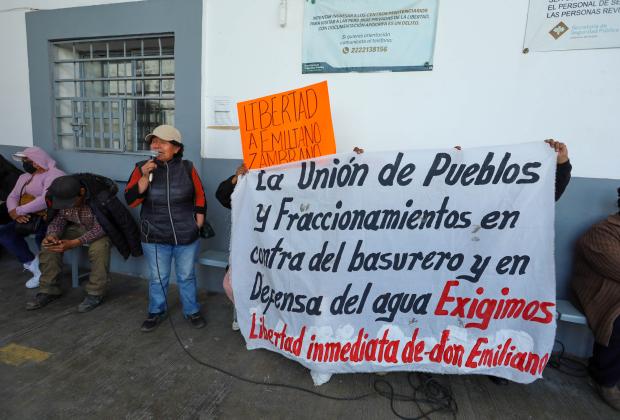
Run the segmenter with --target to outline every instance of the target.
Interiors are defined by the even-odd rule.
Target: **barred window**
[[[107,38],[56,41],[52,43],[52,64],[53,70],[55,129],[57,144],[60,149],[109,152],[138,152],[147,148],[142,139],[159,124],[174,125],[175,107],[175,81],[174,34],[157,34],[137,37]]]

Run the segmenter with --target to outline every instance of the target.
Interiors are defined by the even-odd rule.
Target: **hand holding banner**
[[[390,152],[335,155],[247,173],[233,193],[232,260],[232,280],[239,324],[249,349],[267,348],[294,360],[316,372],[327,373],[405,370],[465,374],[490,374],[526,384],[540,377],[551,352],[555,334],[555,281],[553,249],[555,153],[544,142],[480,149]]]

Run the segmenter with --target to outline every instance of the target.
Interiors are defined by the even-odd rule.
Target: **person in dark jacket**
[[[246,174],[248,170],[245,164],[241,164],[236,170],[234,174],[225,180],[220,183],[216,192],[216,197],[221,204],[227,209],[231,209],[231,204],[232,202],[231,197],[237,183],[239,177]]]
[[[216,192],[216,197],[221,204],[226,208],[231,209],[231,203],[232,205],[231,197],[237,183],[239,177],[245,175],[248,171],[247,167],[243,163],[236,169],[235,174],[220,183]],[[234,305],[234,298],[232,286],[232,274],[229,266],[227,266],[223,282],[223,287],[227,296]],[[237,331],[240,329],[237,321],[236,310],[233,306],[233,318],[231,327],[233,331]]]
[[[215,195],[218,201],[227,209],[231,209],[232,201],[232,195],[237,184],[239,177],[243,176],[249,171],[243,162],[236,170],[234,174],[220,183]],[[225,275],[223,281],[223,287],[228,298],[234,305],[234,298],[232,286],[232,276],[230,266],[227,266]],[[237,331],[240,329],[237,321],[236,311],[233,307],[233,319],[231,327],[233,331]],[[364,149],[358,147],[354,147],[353,152],[360,154],[364,153]]]
[[[153,331],[167,314],[167,293],[172,263],[174,259],[176,277],[184,314],[194,328],[203,328],[206,324],[197,299],[197,291],[195,271],[195,263],[200,246],[199,231],[204,223],[206,211],[206,201],[203,187],[198,174],[192,163],[182,159],[183,149],[181,133],[174,127],[167,125],[160,125],[144,139],[158,155],[155,159],[139,162],[133,170],[125,190],[126,201],[132,208],[141,205],[141,236],[142,246],[151,271],[150,276],[148,316],[141,326],[143,332]]]
[[[0,156],[0,225],[9,223],[13,220],[9,215],[7,207],[6,200],[16,184],[17,180],[23,172],[17,168],[1,155]]]
[[[569,159],[567,146],[564,143],[551,139],[544,140],[550,147],[554,149],[557,154],[556,163],[555,195],[555,201],[557,202],[561,197],[570,181],[572,166]],[[506,379],[489,375],[488,378],[497,385],[508,385],[510,381]]]
[[[570,180],[572,167],[569,159],[567,146],[564,143],[551,139],[544,140],[550,147],[554,149],[557,154],[555,189],[555,201],[558,201],[564,192]]]
[[[90,245],[88,249],[91,271],[86,289],[87,294],[84,300],[78,307],[78,312],[87,312],[101,304],[109,282],[108,280],[111,244],[115,245],[126,259],[129,255],[140,256],[142,252],[140,245],[138,228],[128,210],[123,206],[115,195],[119,188],[111,179],[92,174],[77,174],[56,178],[49,187],[46,197],[49,223],[46,236],[42,243],[43,249],[40,255],[40,266],[41,270],[40,291],[26,306],[27,310],[40,309],[59,297],[62,292],[59,285],[59,278],[62,272],[62,254],[66,251],[84,245]]]
[[[129,211],[117,197],[118,187],[113,180],[99,175],[87,173],[81,173],[70,176],[76,179],[84,190],[86,205],[90,208],[105,232],[124,259],[128,260],[129,256],[138,257],[143,255],[140,239],[140,232],[137,224]],[[48,209],[47,219],[52,221],[58,211],[51,206]],[[48,204],[53,204],[53,197],[49,194],[47,198]]]

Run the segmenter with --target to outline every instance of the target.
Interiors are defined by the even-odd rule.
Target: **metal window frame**
[[[175,98],[176,87],[173,83],[172,90],[164,91],[162,82],[169,80],[175,81],[174,49],[175,33],[158,33],[152,34],[111,37],[85,38],[51,41],[50,59],[53,101],[53,130],[57,147],[64,150],[106,152],[130,154],[142,152],[138,135],[140,117],[147,117],[147,126],[151,121],[152,113],[142,115],[138,113],[138,107],[148,108],[149,102],[158,102],[160,113],[176,109]],[[89,63],[101,63],[101,77],[87,77],[85,66]],[[72,83],[75,96],[61,96],[61,83]],[[128,140],[126,134],[127,112],[131,112],[131,126],[132,147],[128,151]],[[110,44],[121,42],[123,46],[122,56],[110,56]],[[59,78],[60,65],[72,64],[72,77],[65,75]],[[157,74],[146,74],[146,61],[157,61]],[[173,75],[163,73],[163,60],[173,60]],[[72,133],[62,132],[62,124],[71,117]],[[71,48],[71,58],[58,58],[60,49]],[[146,83],[151,80],[158,81],[158,89],[154,91],[146,90]],[[63,138],[74,136],[73,148],[64,147]],[[63,115],[59,106],[68,106],[70,102],[71,115]],[[173,101],[173,107],[161,108],[161,101]],[[139,41],[139,48],[127,48],[130,41]],[[90,133],[84,134],[85,120],[90,121]],[[157,40],[155,48],[149,47],[145,48],[145,42]],[[116,76],[110,77],[110,65],[116,65]],[[119,65],[124,65],[124,76],[119,76]],[[105,132],[104,118],[108,120],[109,133]],[[99,95],[87,95],[89,89],[94,93],[100,87]],[[118,120],[118,131],[113,132],[114,120]],[[104,45],[106,49],[94,48],[95,44]],[[113,104],[117,104],[118,111],[113,111]],[[112,147],[117,139],[119,147]],[[128,65],[132,76],[127,76]],[[94,112],[96,103],[100,112]],[[171,45],[163,47],[163,42],[167,42]],[[96,138],[100,145],[94,146]],[[113,83],[117,84],[116,89],[112,89]],[[105,51],[105,58],[99,55]],[[109,112],[104,112],[107,105]],[[95,124],[98,129],[95,133]]]

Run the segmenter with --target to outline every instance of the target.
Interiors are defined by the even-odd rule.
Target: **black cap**
[[[52,198],[52,209],[64,209],[73,207],[76,199],[80,193],[81,184],[74,176],[61,176],[54,180],[48,189],[48,193]]]

